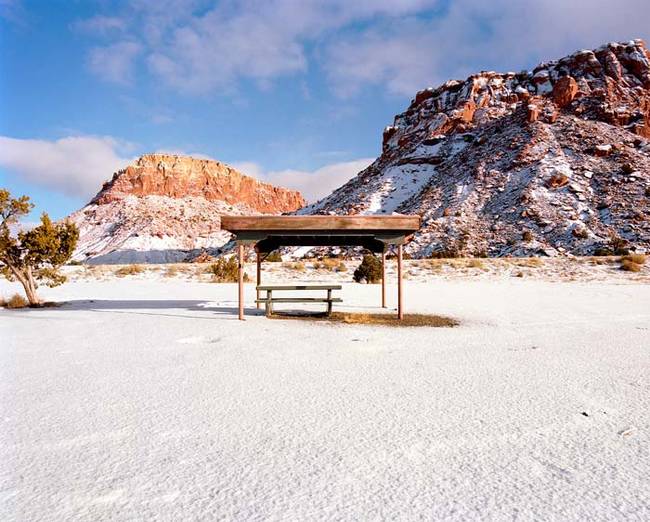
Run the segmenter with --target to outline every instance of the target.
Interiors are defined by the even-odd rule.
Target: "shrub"
[[[629,246],[627,241],[613,233],[610,239],[610,247],[615,255],[625,255],[629,254]]]
[[[642,268],[642,265],[636,263],[628,259],[622,259],[620,268],[625,271],[634,272],[640,272]]]
[[[222,257],[208,267],[208,272],[212,274],[214,282],[223,283],[228,283],[237,282],[238,280],[239,267],[238,262],[234,255],[228,258]]]
[[[546,184],[548,188],[559,188],[564,186],[569,183],[569,179],[566,175],[559,173],[555,173],[547,180]]]
[[[347,267],[343,261],[340,261],[336,269],[339,272],[345,272],[347,271]]]
[[[473,268],[478,268],[482,269],[486,267],[483,261],[479,259],[475,258],[471,259],[470,259],[468,263],[468,267]]]
[[[610,247],[600,246],[594,249],[594,256],[611,256],[613,255],[613,251]]]
[[[353,277],[354,281],[358,283],[364,281],[371,284],[378,283],[382,277],[382,267],[381,262],[372,254],[363,255],[363,259],[360,265],[354,270]]]
[[[438,251],[431,252],[430,257],[432,259],[443,259],[458,258],[462,256],[458,249],[454,246],[449,247]]]
[[[531,231],[527,230],[525,231],[524,231],[522,235],[522,239],[527,242],[529,242],[533,240],[533,235]]]
[[[272,262],[282,262],[282,257],[279,251],[275,250],[268,254],[268,255],[265,259],[265,261]]]
[[[589,233],[587,229],[585,228],[580,227],[578,228],[574,228],[572,231],[573,236],[579,239],[586,239],[589,237]]]
[[[119,268],[114,274],[118,277],[122,277],[136,275],[140,274],[144,272],[144,268],[141,265],[133,264],[131,265],[127,265]]]
[[[646,260],[646,256],[642,254],[630,254],[621,258],[621,262],[625,261],[629,261],[635,263],[639,265],[643,265],[644,264]]]
[[[632,174],[636,170],[632,164],[630,163],[624,163],[621,167],[621,171],[625,174]]]
[[[319,264],[319,268],[324,268],[328,270],[333,272],[337,271],[339,266],[341,262],[336,258],[328,258],[326,257],[321,260]]]
[[[533,268],[537,268],[543,266],[543,261],[539,258],[531,258],[527,260],[526,260],[524,264],[524,266]]]
[[[164,274],[164,277],[169,277],[167,278],[176,277],[178,274],[178,268],[173,265],[168,267],[167,268]]]
[[[300,272],[305,271],[306,268],[304,263],[299,261],[297,262],[283,262],[282,265],[283,268],[291,270],[295,270],[300,271]]]
[[[15,293],[9,300],[0,299],[0,305],[8,309],[18,309],[27,307],[29,304],[27,300],[19,294]]]

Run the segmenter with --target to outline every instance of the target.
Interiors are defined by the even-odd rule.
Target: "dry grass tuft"
[[[347,271],[347,266],[346,268],[345,263],[337,258],[322,258],[324,259],[313,261],[313,268],[317,270],[320,269],[324,269],[333,272],[342,272]]]
[[[167,268],[163,275],[166,278],[173,278],[177,276],[179,272],[178,267],[172,265],[168,267]]]
[[[624,256],[620,258],[620,268],[625,271],[638,273],[642,270],[642,266],[646,260],[646,256],[641,254],[630,254]]]
[[[624,256],[621,258],[621,262],[626,261],[627,261],[638,264],[638,265],[642,265],[644,264],[646,260],[646,256],[642,254],[631,254]]]
[[[403,320],[398,320],[396,314],[378,313],[359,313],[333,312],[329,317],[324,314],[310,313],[298,313],[276,312],[270,317],[273,319],[291,319],[350,324],[359,324],[389,326],[400,327],[454,327],[460,324],[456,319],[444,316],[424,314],[405,314]]]
[[[279,251],[275,250],[268,254],[264,260],[264,261],[269,262],[282,262],[282,257]]]
[[[5,298],[0,299],[0,306],[9,309],[19,309],[28,307],[29,305],[28,301],[21,295],[17,293],[7,300],[3,299]]]
[[[485,264],[482,260],[477,258],[473,258],[468,261],[468,267],[473,268],[485,269]]]
[[[306,269],[305,265],[303,262],[297,261],[299,262],[283,262],[282,265],[283,268],[289,269],[301,272],[304,272]]]
[[[621,265],[620,266],[621,270],[622,270],[630,272],[640,272],[642,269],[642,265],[633,262],[629,260],[626,259],[621,261]]]
[[[114,272],[117,277],[122,277],[136,275],[143,273],[145,270],[141,265],[133,264],[131,265],[127,265],[121,267]]]
[[[524,266],[532,268],[538,268],[543,266],[544,262],[539,258],[530,258],[525,260]]]

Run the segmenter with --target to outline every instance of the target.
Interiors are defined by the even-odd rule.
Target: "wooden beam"
[[[256,275],[256,288],[261,285],[261,273],[262,255],[259,250],[256,249],[256,262],[257,266]],[[258,288],[256,291],[257,309],[260,309],[261,305],[259,301],[260,297],[260,292],[261,292]]]
[[[238,316],[239,320],[244,320],[244,283],[243,279],[244,269],[244,245],[239,243],[238,248],[238,279],[239,301]]]
[[[398,319],[402,320],[404,316],[403,311],[403,297],[402,270],[403,252],[403,248],[401,244],[398,247],[398,256],[397,260],[398,276]]]
[[[382,308],[386,308],[386,252],[385,247],[382,251],[382,275],[381,290]]]
[[[395,231],[410,233],[417,231],[420,226],[420,217],[408,215],[398,216],[360,216],[221,216],[221,228],[235,233],[243,231],[284,231],[288,230],[301,231],[332,231],[336,230]]]

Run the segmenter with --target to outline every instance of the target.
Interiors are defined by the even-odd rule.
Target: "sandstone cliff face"
[[[220,214],[278,214],[294,211],[305,204],[299,192],[262,183],[219,162],[165,154],[152,154],[141,157],[132,165],[116,173],[88,205],[69,216],[80,228],[80,239],[74,258],[92,263],[127,263],[172,262],[188,260],[204,251],[215,252],[230,240],[231,234],[220,229]]]
[[[114,174],[112,180],[106,183],[91,203],[103,204],[128,196],[165,196],[173,198],[202,197],[209,201],[221,201],[231,205],[244,205],[257,212],[264,213],[280,213],[293,211],[305,205],[305,201],[299,192],[267,184],[245,175],[227,165],[217,161],[163,154],[149,154],[141,157],[132,165]]]
[[[423,225],[406,249],[415,256],[455,253],[474,255],[524,255],[568,253],[588,254],[612,244],[626,244],[639,250],[650,249],[650,53],[642,41],[637,40],[625,43],[611,43],[593,51],[584,50],[557,61],[540,64],[532,72],[510,73],[481,72],[462,81],[450,81],[437,88],[420,91],[405,112],[395,117],[394,124],[384,130],[382,155],[369,167],[325,199],[300,211],[304,213],[414,213],[422,216]]]

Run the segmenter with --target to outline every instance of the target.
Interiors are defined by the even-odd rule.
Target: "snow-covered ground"
[[[408,311],[439,313],[460,319],[461,327],[406,329],[265,319],[250,308],[246,322],[236,320],[236,286],[175,280],[123,279],[77,281],[42,293],[49,299],[68,301],[61,307],[36,310],[0,310],[0,520],[478,520],[649,520],[650,511],[650,284],[552,282],[515,278],[406,282],[405,295]],[[378,303],[379,286],[345,284],[343,310],[364,310]],[[2,280],[0,294],[9,295],[14,288]],[[251,304],[255,287],[246,285],[246,299]]]

